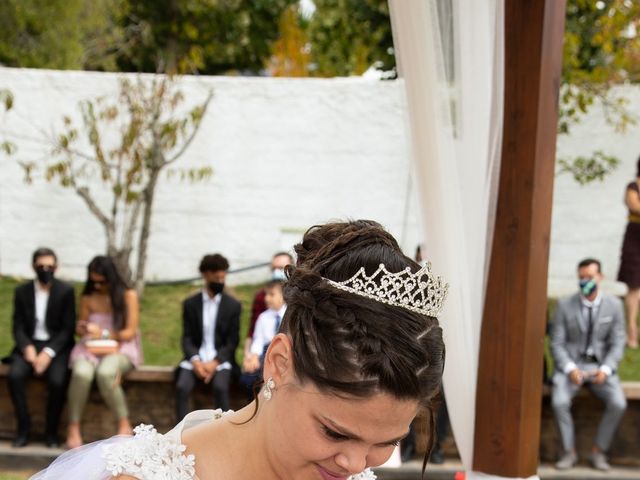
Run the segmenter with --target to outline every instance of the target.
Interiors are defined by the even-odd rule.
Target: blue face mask
[[[272,280],[285,280],[286,278],[285,272],[284,269],[274,269],[272,272]]]
[[[583,296],[588,297],[596,291],[598,286],[596,281],[593,279],[581,279],[579,282],[579,287],[581,292]]]

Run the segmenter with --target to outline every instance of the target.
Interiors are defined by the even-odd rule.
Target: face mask
[[[598,286],[596,281],[592,279],[583,279],[579,281],[579,287],[581,292],[583,296],[587,297],[591,295],[596,291]]]
[[[54,275],[54,271],[49,269],[46,269],[41,267],[37,267],[36,270],[37,277],[39,282],[44,285],[48,285],[53,279]]]
[[[284,269],[274,269],[272,272],[272,280],[285,280],[286,278]]]
[[[224,283],[216,282],[208,282],[207,285],[208,289],[212,292],[217,295],[223,291],[225,285]]]

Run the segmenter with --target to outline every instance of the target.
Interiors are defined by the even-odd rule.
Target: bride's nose
[[[337,465],[351,475],[357,474],[365,470],[367,466],[367,453],[366,449],[355,448],[351,448],[337,454],[334,460]]]

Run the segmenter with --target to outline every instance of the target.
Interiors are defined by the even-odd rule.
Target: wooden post
[[[543,349],[545,329],[547,296],[547,279],[559,90],[561,70],[565,8],[565,0],[505,0],[505,86],[502,155],[496,218],[482,327],[477,390],[473,470],[506,477],[529,477],[537,473],[540,429]]]

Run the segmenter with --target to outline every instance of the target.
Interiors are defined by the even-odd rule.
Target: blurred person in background
[[[8,378],[8,384],[17,422],[17,433],[13,443],[13,447],[22,447],[28,444],[31,423],[26,396],[26,381],[33,375],[46,377],[48,394],[45,433],[45,441],[48,447],[58,446],[58,429],[60,416],[63,408],[68,375],[68,363],[70,351],[74,344],[75,304],[73,287],[53,277],[58,266],[56,254],[50,248],[39,248],[32,255],[32,266],[37,277],[17,287],[15,291],[12,322],[15,346],[8,360],[10,364]]]

